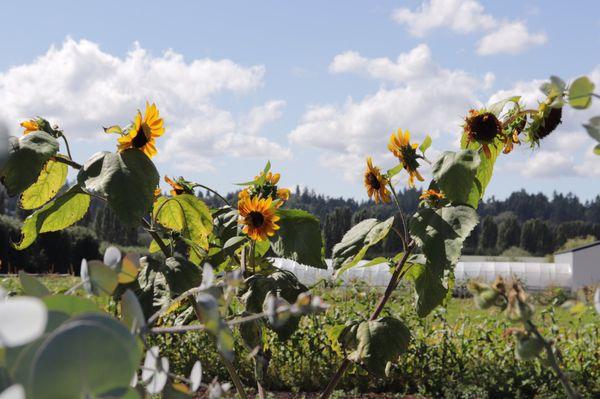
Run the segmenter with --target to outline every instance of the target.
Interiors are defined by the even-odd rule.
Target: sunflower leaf
[[[340,334],[340,338],[342,338],[344,349],[354,350],[348,356],[349,360],[363,365],[369,371],[379,376],[384,375],[385,369],[388,362],[396,360],[399,356],[407,350],[411,337],[410,331],[402,321],[391,317],[384,317],[374,320],[364,321],[357,325],[355,324],[347,326]]]
[[[336,273],[336,277],[340,277],[347,270],[357,265],[360,260],[365,256],[368,249],[379,242],[386,237],[393,225],[394,217],[391,217],[380,223],[377,219],[367,219],[360,222],[345,233],[341,241],[334,246],[332,255],[333,269],[339,269]]]
[[[323,249],[321,231],[319,220],[311,214],[303,210],[295,209],[279,209],[276,214],[281,218],[277,223],[280,228],[271,240],[271,248],[277,256],[287,258],[306,265],[318,268],[326,268],[322,252]]]
[[[407,278],[413,281],[416,301],[415,302],[416,313],[420,317],[425,317],[433,310],[442,303],[448,290],[442,283],[442,277],[432,271],[430,267],[422,264],[416,263],[409,270]]]
[[[599,144],[595,146],[593,150],[594,154],[599,155],[600,155],[600,144]]]
[[[39,234],[46,232],[50,232],[65,229],[81,219],[87,212],[90,202],[90,196],[82,191],[79,186],[72,186],[66,193],[47,204],[25,219],[21,230],[22,234],[21,242],[15,245],[16,249],[21,250],[26,248],[34,242]]]
[[[66,164],[49,160],[42,169],[38,177],[37,181],[23,192],[20,199],[20,208],[29,210],[38,208],[42,206],[47,202],[54,197],[54,196],[66,182],[68,167]]]
[[[153,212],[153,217],[158,223],[167,228],[181,233],[183,237],[197,244],[204,249],[208,249],[208,235],[212,232],[213,220],[210,211],[204,202],[190,194],[183,194],[172,197],[161,197],[154,203]]]
[[[463,150],[459,152],[452,152],[448,151],[443,153],[434,164],[432,168],[433,177],[450,202],[454,204],[468,204],[470,193],[473,187],[476,183],[475,176],[480,162],[480,158],[474,150]]]
[[[430,146],[431,146],[432,142],[432,140],[430,136],[428,135],[427,134],[423,141],[419,147],[419,149],[423,155]]]
[[[59,146],[58,141],[48,133],[39,131],[35,131],[19,138],[13,137],[9,137],[8,150],[8,157],[0,170],[0,181],[6,188],[9,196],[14,196],[22,192],[35,183],[48,160],[58,152]]]
[[[489,146],[490,154],[491,156],[488,158],[483,151],[479,151],[480,162],[476,172],[474,184],[471,187],[468,200],[468,204],[476,209],[492,177],[495,163],[497,158],[502,150],[502,144],[498,140]],[[463,149],[478,150],[479,144],[475,142],[471,142],[467,145],[467,137],[464,133],[461,139],[461,148]]]
[[[401,171],[402,171],[403,167],[403,164],[401,163],[388,170],[386,173],[387,178],[390,179]]]
[[[130,149],[117,153],[102,152],[96,154],[88,160],[79,173],[78,181],[86,190],[104,197],[122,222],[128,225],[139,223],[140,218],[147,214],[153,206],[155,188],[159,183],[159,174],[151,160],[141,151],[137,149]]]

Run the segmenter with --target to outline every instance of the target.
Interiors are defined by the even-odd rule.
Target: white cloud
[[[431,0],[423,2],[416,11],[406,8],[395,9],[392,13],[392,19],[398,23],[406,26],[411,35],[422,37],[434,29],[443,28],[449,28],[455,32],[464,34],[486,32],[478,43],[477,53],[481,55],[504,54],[518,54],[530,47],[545,44],[548,39],[543,32],[531,33],[523,21],[500,21],[490,14],[486,13],[482,4],[476,0]]]
[[[486,35],[478,42],[477,53],[481,55],[490,55],[503,53],[508,54],[518,54],[533,46],[545,44],[547,40],[545,33],[530,33],[527,27],[523,22],[516,21],[503,23],[495,30]]]
[[[406,25],[410,33],[415,36],[423,36],[433,29],[444,27],[448,27],[453,30],[460,33],[469,33],[493,28],[497,22],[493,16],[485,13],[484,7],[477,0],[431,0],[423,2],[421,6],[415,11],[405,8],[400,8],[393,11],[392,16],[393,20],[400,24]]]
[[[432,61],[431,51],[427,45],[421,44],[407,53],[400,54],[395,62],[387,58],[382,58],[368,59],[363,57],[357,52],[349,51],[335,56],[329,68],[332,73],[346,73],[351,72],[364,74],[375,79],[383,80],[387,80],[399,83],[420,78],[427,78],[439,72],[439,67]]]
[[[575,174],[574,163],[572,156],[562,151],[551,151],[540,149],[535,152],[525,164],[520,168],[523,175],[527,177],[550,178],[554,178],[562,176],[571,176]]]
[[[247,115],[237,120],[230,111],[215,106],[213,97],[218,94],[229,93],[240,95],[262,88],[265,72],[264,65],[242,66],[230,60],[195,59],[187,62],[182,55],[170,50],[159,56],[153,56],[137,44],[122,58],[102,51],[97,44],[86,40],[75,40],[68,38],[59,46],[52,46],[47,52],[28,64],[13,67],[0,74],[0,116],[17,126],[16,122],[39,114],[62,127],[70,138],[77,140],[114,140],[114,136],[105,137],[100,127],[115,124],[127,124],[146,101],[156,102],[165,121],[167,132],[159,141],[159,161],[173,158],[185,160],[187,168],[202,169],[209,167],[210,159],[227,147],[228,154],[266,156],[289,155],[289,150],[258,135],[262,127],[280,116],[284,102],[270,101],[249,111]],[[177,162],[174,166],[179,167],[184,162]],[[249,150],[258,145],[255,152]]]
[[[477,78],[462,71],[445,69],[434,62],[427,46],[421,45],[407,53],[401,54],[395,63],[386,58],[367,59],[356,53],[345,53],[335,57],[330,67],[332,72],[354,72],[380,80],[386,80],[392,82],[392,87],[383,88],[358,100],[349,97],[344,104],[316,104],[309,107],[296,127],[289,135],[291,143],[323,150],[322,163],[339,170],[351,181],[364,167],[364,160],[367,154],[391,164],[392,157],[386,152],[386,144],[390,134],[399,128],[409,129],[418,142],[427,134],[444,141],[456,139],[460,131],[461,119],[469,108],[478,106],[477,93],[492,77]],[[360,62],[345,62],[351,60],[363,60]],[[375,65],[386,67],[374,68]]]

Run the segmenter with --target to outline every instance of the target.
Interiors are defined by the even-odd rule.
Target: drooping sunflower
[[[392,133],[389,140],[388,149],[398,158],[409,175],[409,186],[414,188],[415,184],[414,182],[415,177],[420,181],[424,181],[424,179],[419,172],[418,168],[420,165],[418,161],[419,156],[417,154],[416,150],[420,144],[416,143],[410,143],[410,132],[406,129],[404,134],[400,128],[396,133]]]
[[[435,189],[430,189],[423,191],[419,198],[422,200],[422,204],[426,204],[433,207],[438,207],[442,205],[442,201],[446,198],[444,194],[439,191]]]
[[[150,158],[157,154],[157,150],[155,146],[155,139],[163,135],[165,131],[164,127],[164,123],[155,104],[151,104],[147,103],[144,115],[138,110],[132,126],[127,133],[118,139],[118,150],[121,151],[131,148],[137,148],[141,150]]]
[[[489,148],[490,145],[494,145],[494,140],[502,135],[502,124],[494,114],[486,111],[482,112],[473,109],[469,111],[469,115],[465,120],[464,130],[467,136],[467,144],[474,142],[480,143],[487,158],[491,158],[491,152]]]
[[[164,181],[169,184],[172,188],[170,192],[171,196],[176,196],[182,194],[194,194],[193,187],[191,183],[180,177],[174,180],[170,179],[166,174],[164,177]]]
[[[25,130],[22,134],[26,135],[32,132],[40,130],[38,124],[36,120],[27,120],[29,121],[25,121],[20,124]]]
[[[388,180],[381,173],[379,167],[374,167],[372,163],[372,157],[367,157],[367,168],[364,175],[364,182],[369,198],[373,198],[376,204],[380,202],[389,203],[390,201],[390,193],[386,187]]]
[[[276,209],[271,198],[245,197],[238,202],[239,223],[244,225],[242,231],[246,234],[253,240],[262,241],[275,234],[279,227],[276,223],[280,218],[276,214]]]
[[[549,106],[547,102],[545,102],[540,104],[537,114],[533,115],[533,120],[529,128],[529,140],[532,144],[537,144],[542,139],[546,137],[555,130],[562,121],[562,108],[556,108]]]
[[[505,144],[504,148],[503,153],[506,154],[510,153],[513,149],[515,144],[521,144],[519,137],[520,133],[525,129],[527,122],[527,116],[523,116],[518,118],[513,122],[505,129],[504,144]]]

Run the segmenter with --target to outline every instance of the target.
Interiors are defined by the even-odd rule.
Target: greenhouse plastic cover
[[[572,268],[570,264],[556,263],[501,262],[491,262],[458,262],[455,271],[456,284],[464,283],[471,279],[487,282],[492,282],[498,274],[506,278],[516,278],[523,282],[528,288],[537,289],[543,289],[547,287],[557,287],[570,288],[572,283]],[[303,284],[310,286],[323,279],[328,280],[333,279],[334,271],[331,267],[331,260],[326,260],[329,269],[320,269],[300,264],[290,259],[272,258],[274,266],[293,272]],[[386,286],[391,276],[388,265],[384,263],[372,266],[363,267],[368,261],[362,261],[355,267],[342,274],[341,280],[345,283],[356,280],[361,280],[373,286]]]

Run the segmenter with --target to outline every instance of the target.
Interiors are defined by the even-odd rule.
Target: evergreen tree
[[[539,219],[533,219],[525,222],[522,227],[521,234],[520,247],[537,256],[542,256],[551,253],[554,248],[554,241],[552,232],[547,222]]]
[[[482,251],[486,254],[492,254],[495,252],[498,235],[498,228],[496,223],[493,217],[487,216],[482,220],[481,235],[480,242]]]
[[[519,246],[520,242],[521,234],[521,227],[516,216],[513,214],[503,219],[502,219],[498,225],[498,232],[497,247],[499,251],[503,251],[508,248],[515,246]]]
[[[351,227],[352,213],[348,207],[335,208],[333,212],[328,213],[323,224],[323,235],[325,243],[325,252],[327,257],[330,257],[333,247],[336,243],[340,242],[343,236]]]

